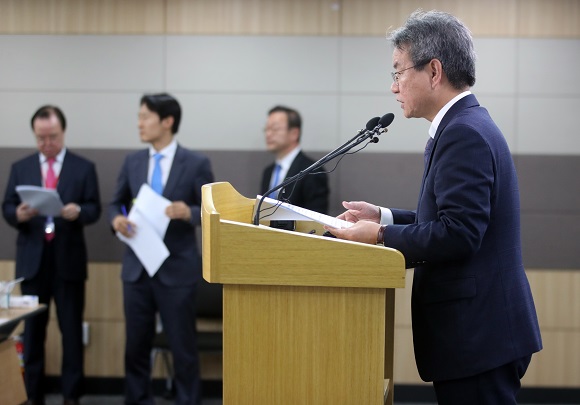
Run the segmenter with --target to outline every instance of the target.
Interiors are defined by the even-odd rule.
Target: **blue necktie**
[[[151,188],[161,196],[163,192],[163,188],[162,173],[161,168],[160,161],[163,157],[163,154],[157,153],[153,156],[155,160],[155,165],[153,171],[151,179]]]
[[[274,174],[272,180],[270,184],[270,189],[274,188],[275,187],[280,183],[280,178],[279,180],[281,168],[280,164],[276,164],[274,170]],[[273,192],[267,197],[273,198],[277,198],[279,191],[277,190]]]

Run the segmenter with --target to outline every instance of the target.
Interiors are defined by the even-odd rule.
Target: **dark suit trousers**
[[[516,397],[521,385],[520,380],[524,375],[531,360],[531,355],[530,355],[499,367],[474,376],[460,379],[436,382],[432,383],[435,389],[438,404],[443,405],[463,405],[467,404],[478,405],[517,405]]]
[[[153,397],[151,389],[151,370],[150,357],[156,322],[155,316],[158,311],[173,357],[175,375],[176,405],[201,405],[201,387],[196,337],[196,284],[173,287],[169,287],[160,283],[157,277],[150,278],[144,270],[141,276],[135,283],[124,282],[123,286],[126,327],[125,365],[126,379],[126,392],[125,405],[153,405]]]
[[[84,355],[82,339],[82,323],[85,295],[85,281],[66,281],[56,277],[55,255],[52,242],[45,242],[40,270],[33,279],[24,281],[21,285],[21,290],[24,295],[38,295],[39,302],[47,305],[47,310],[25,320],[24,341],[25,382],[28,399],[43,400],[45,389],[45,349],[46,331],[49,318],[50,299],[54,299],[59,326],[62,338],[62,352],[61,385],[64,398],[69,399],[78,399],[83,393],[84,374],[83,367]]]

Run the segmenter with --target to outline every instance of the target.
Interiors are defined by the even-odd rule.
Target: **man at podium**
[[[415,11],[404,25],[391,33],[393,69],[391,88],[406,118],[424,118],[431,123],[425,155],[425,168],[416,211],[383,208],[364,202],[343,202],[346,211],[338,217],[356,223],[348,229],[328,229],[339,238],[397,248],[405,257],[407,267],[415,267],[412,300],[412,321],[415,357],[421,379],[432,381],[439,404],[515,404],[520,382],[534,353],[542,349],[542,345],[537,317],[521,254],[519,198],[517,175],[506,140],[487,112],[469,90],[475,84],[475,55],[471,35],[467,27],[448,13]]]

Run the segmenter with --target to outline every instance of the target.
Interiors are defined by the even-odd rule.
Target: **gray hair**
[[[438,11],[431,11],[425,12],[420,9],[412,13],[403,26],[391,32],[388,37],[396,49],[407,51],[416,69],[420,70],[433,59],[439,60],[448,79],[453,87],[457,89],[462,89],[466,86],[473,86],[475,82],[475,66],[476,56],[470,30],[460,21],[450,14]]]

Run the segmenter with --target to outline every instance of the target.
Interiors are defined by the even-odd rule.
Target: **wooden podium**
[[[204,185],[202,189],[203,275],[208,282],[223,284],[223,401],[225,405],[340,404],[393,404],[393,370],[394,288],[404,288],[405,268],[403,254],[393,249],[324,237],[319,235],[281,230],[252,224],[255,200],[243,197],[227,182]]]

